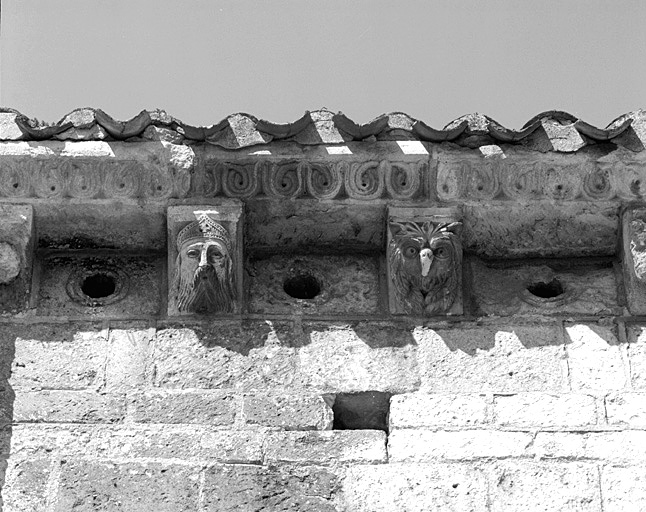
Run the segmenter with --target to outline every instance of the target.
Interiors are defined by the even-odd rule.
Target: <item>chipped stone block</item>
[[[625,211],[622,220],[622,265],[627,303],[630,312],[634,315],[646,315],[646,208],[633,208]]]
[[[385,465],[355,465],[348,468],[343,483],[343,493],[347,510],[353,512],[426,512],[430,511],[463,512],[479,512],[487,508],[487,483],[485,474],[478,468],[470,465],[457,463],[451,464],[438,463],[420,464],[406,464],[392,463]]]
[[[601,468],[601,492],[603,500],[603,512],[620,512],[646,510],[646,469],[643,465],[635,466],[627,466],[625,467],[619,466],[608,465]]]
[[[422,390],[426,392],[481,392],[560,391],[566,384],[562,364],[564,355],[561,330],[558,324],[549,323],[540,325],[463,326],[458,329],[434,329],[418,327],[411,334],[418,346]]]
[[[487,420],[487,401],[485,396],[474,394],[441,394],[411,393],[393,396],[391,400],[389,415],[389,427],[390,431],[401,428],[419,428],[457,426],[467,427],[485,424]]]
[[[556,395],[536,392],[494,397],[494,421],[498,424],[506,426],[529,427],[571,427],[591,426],[597,424],[597,409],[594,397],[587,395],[566,394]]]
[[[16,393],[13,409],[13,422],[22,422],[77,423],[110,423],[122,421],[125,415],[125,395],[101,394],[95,392],[81,391],[47,390],[49,391],[25,391]]]
[[[215,465],[208,468],[205,474],[203,495],[205,509],[223,512],[234,512],[246,510],[269,510],[273,512],[294,511],[323,512],[334,512],[338,510],[334,503],[334,499],[339,487],[338,477],[331,469],[313,466],[272,466]]]
[[[593,466],[579,463],[565,463],[555,464],[545,463],[505,461],[498,463],[489,470],[490,492],[490,511],[495,512],[508,512],[512,510],[530,510],[538,512],[549,512],[560,510],[587,512],[601,512],[600,493],[597,468]]]
[[[47,484],[52,468],[51,461],[47,458],[26,459],[18,458],[10,458],[8,464],[2,488],[2,502],[3,510],[15,512],[38,512],[45,511],[48,497]]]
[[[244,395],[242,413],[246,424],[278,428],[286,430],[332,430],[333,418],[332,409],[320,395],[263,395]]]
[[[459,315],[463,314],[462,297],[462,244],[461,240],[462,224],[458,220],[457,210],[442,208],[415,208],[389,207],[387,219],[387,274],[389,306],[391,313],[419,316],[448,315]]]
[[[390,433],[388,440],[388,453],[390,462],[430,462],[443,459],[452,460],[470,460],[484,458],[518,457],[524,455],[533,438],[531,433],[487,430],[434,431],[415,429],[400,429]]]
[[[187,510],[197,510],[199,501],[200,467],[174,464],[146,463],[122,463],[68,460],[61,464],[61,473],[57,496],[53,510],[57,512],[67,512],[71,510],[86,511],[101,509],[106,510],[126,510],[134,512],[154,511],[165,512],[183,512]]]
[[[206,424],[214,426],[232,425],[239,404],[235,397],[229,393],[213,392],[151,390],[130,395],[129,400],[130,417],[133,422],[142,423],[174,424],[178,423],[193,424]]]
[[[228,314],[241,312],[243,296],[243,272],[242,205],[241,201],[232,201],[190,206],[173,206],[168,208],[168,278],[169,288],[168,311],[169,316],[197,314],[204,315]]]
[[[575,324],[566,326],[566,347],[570,372],[571,386],[574,391],[587,390],[595,390],[600,391],[622,389],[627,385],[627,374],[622,356],[622,347],[619,343],[613,329],[593,324]]]
[[[350,463],[383,463],[387,461],[385,432],[372,430],[337,430],[333,431],[268,432],[265,454],[265,459],[270,462],[277,463],[315,463],[328,464],[333,462]]]
[[[35,241],[35,232],[32,205],[22,205],[0,204],[0,211],[0,260],[0,313],[17,313],[26,307],[30,292],[33,261],[33,253]]]

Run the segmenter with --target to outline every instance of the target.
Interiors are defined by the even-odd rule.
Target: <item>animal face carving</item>
[[[177,238],[177,246],[178,254],[175,266],[174,291],[178,311],[186,313],[212,313],[233,312],[236,298],[232,257],[232,244],[227,229],[204,214],[181,230]]]
[[[634,271],[637,278],[642,281],[646,281],[646,223],[642,220],[637,219],[632,221],[630,224],[630,248],[633,261]]]
[[[405,313],[425,316],[448,313],[461,291],[461,272],[462,252],[460,237],[462,225],[458,222],[446,223],[435,223],[430,221],[418,222],[399,222],[391,221],[389,225],[391,236],[389,247],[389,265],[391,284],[400,310]]]

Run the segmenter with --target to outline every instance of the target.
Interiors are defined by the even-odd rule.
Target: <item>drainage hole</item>
[[[81,289],[84,294],[92,298],[101,298],[109,296],[115,292],[116,286],[115,280],[112,276],[100,273],[96,273],[85,278],[81,286]]]
[[[543,298],[553,298],[558,296],[564,293],[563,287],[561,283],[556,279],[552,279],[549,283],[541,282],[531,284],[526,288],[530,293],[538,297]]]
[[[333,426],[333,430],[354,430],[369,429],[382,430],[388,433],[388,416],[390,403],[391,393],[380,392],[376,391],[365,391],[367,392],[349,393],[350,394],[342,393],[336,395],[333,407],[333,413],[334,417]]]
[[[321,290],[320,284],[316,278],[308,274],[301,274],[287,279],[284,283],[283,289],[291,297],[299,299],[311,299],[317,296]]]

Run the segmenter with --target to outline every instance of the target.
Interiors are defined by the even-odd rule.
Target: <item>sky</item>
[[[326,107],[364,124],[385,112],[402,111],[438,129],[465,113],[481,112],[516,130],[536,114],[548,110],[565,110],[601,128],[623,113],[646,107],[646,6],[645,0],[389,0],[1,0],[0,55],[0,104],[41,120],[56,121],[76,107],[99,107],[117,119],[127,120],[144,109],[160,108],[187,123],[207,126],[239,111],[277,123],[292,122],[306,111]]]

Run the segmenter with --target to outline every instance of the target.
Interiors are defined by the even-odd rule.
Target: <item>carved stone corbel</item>
[[[197,314],[202,315],[235,314],[241,312],[242,286],[242,204],[238,201],[230,201],[215,205],[173,206],[168,208],[168,253],[169,289],[168,316]]]
[[[389,305],[391,313],[419,316],[452,315],[459,315],[463,313],[462,297],[462,248],[461,237],[462,225],[455,210],[443,208],[417,208],[389,207],[388,212],[387,241],[387,266]]]
[[[628,308],[632,314],[641,315],[646,314],[646,207],[627,209],[624,213],[622,221],[622,263]]]
[[[16,205],[2,204],[0,208],[0,267],[0,312],[18,312],[26,307],[30,292],[33,261],[33,253],[35,237],[32,205]]]

